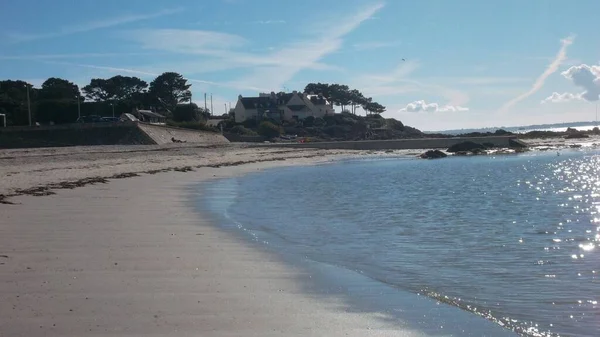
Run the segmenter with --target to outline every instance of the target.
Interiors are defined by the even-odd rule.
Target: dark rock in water
[[[570,134],[579,133],[580,131],[574,128],[568,127],[566,131],[566,133]]]
[[[570,148],[580,148],[583,146],[580,144],[572,144],[571,143]]]
[[[436,159],[443,158],[447,157],[447,154],[439,150],[430,150],[420,155],[420,158],[425,159]]]
[[[472,151],[476,149],[485,150],[485,146],[481,144],[470,141],[466,141],[464,142],[458,143],[448,148],[447,152],[451,152],[453,153],[467,151]]]
[[[481,154],[487,154],[486,150],[484,149],[476,148],[471,151],[473,155],[474,154],[476,155]]]
[[[589,138],[589,136],[581,132],[577,132],[575,133],[570,133],[563,138],[568,139],[576,139],[585,138]]]
[[[472,152],[468,151],[458,151],[454,153],[454,155],[459,156],[465,156],[472,155]]]

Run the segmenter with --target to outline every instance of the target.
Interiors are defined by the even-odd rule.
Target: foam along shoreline
[[[267,253],[214,226],[201,214],[194,211],[190,204],[191,185],[204,180],[235,175],[281,165],[289,165],[293,162],[269,162],[219,168],[202,168],[194,172],[167,172],[156,175],[146,175],[61,191],[50,197],[16,196],[17,205],[0,205],[0,317],[0,331],[9,336],[82,336],[99,334],[112,336],[271,336],[294,335],[343,336],[429,336],[423,330],[382,313],[350,311],[341,296],[313,296],[307,293],[304,280],[311,277],[303,270],[285,265],[275,256]],[[472,335],[504,336],[510,333],[482,319],[474,317],[463,322],[445,322],[469,333],[473,324],[488,327],[490,333]],[[423,317],[424,323],[437,325],[438,321],[432,317]],[[311,163],[307,158],[293,163]],[[452,334],[436,333],[430,335],[443,336]],[[454,336],[469,336],[458,332]]]

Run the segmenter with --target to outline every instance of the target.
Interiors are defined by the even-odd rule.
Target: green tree
[[[39,92],[39,99],[44,100],[57,100],[72,101],[76,102],[80,95],[79,87],[75,84],[67,80],[53,77],[48,79],[43,83]]]
[[[173,111],[179,103],[187,102],[191,100],[191,93],[189,89],[191,86],[182,75],[174,72],[165,72],[159,76],[150,83],[149,94],[152,100],[156,100],[156,103],[171,111]]]
[[[304,90],[304,93],[309,94],[322,94],[325,98],[330,99],[332,95],[332,90],[331,85],[330,85],[326,83],[308,83]]]
[[[27,96],[27,86],[29,86],[29,91],[32,113],[32,119],[35,120],[35,102],[37,99],[38,90],[33,88],[32,85],[24,81],[18,80],[6,80],[4,81],[0,81],[0,110],[3,110],[7,114],[7,125],[28,125],[29,119],[28,115]]]
[[[351,112],[356,115],[356,108],[363,105],[363,104],[366,100],[366,99],[360,91],[356,89],[353,89],[348,92],[351,108]]]
[[[386,111],[386,107],[376,102],[374,102],[371,100],[367,102],[363,107],[368,113],[380,114]]]
[[[144,92],[148,86],[147,82],[144,81],[139,78],[135,77],[131,77],[118,75],[108,79],[110,90],[111,95],[112,95],[111,99],[117,101],[122,101],[131,100],[135,98],[139,94]]]
[[[200,108],[194,103],[191,104],[188,103],[184,104],[178,104],[173,112],[173,120],[177,122],[192,121],[197,121],[206,120],[210,117],[210,112],[206,109]]]
[[[105,102],[110,100],[113,96],[108,79],[93,78],[88,85],[84,86],[82,89],[88,99],[99,102]]]
[[[283,131],[281,127],[281,126],[276,125],[268,121],[265,121],[261,122],[258,128],[258,134],[269,139],[277,137],[281,135]]]
[[[82,88],[88,98],[95,101],[106,102],[126,101],[129,100],[138,101],[142,101],[142,96],[148,86],[146,82],[136,77],[130,77],[118,75],[108,79],[102,79],[96,78],[91,80],[91,83]]]

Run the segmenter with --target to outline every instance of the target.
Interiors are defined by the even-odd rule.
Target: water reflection
[[[348,268],[390,285],[434,297],[440,301],[471,311],[528,336],[551,336],[558,333],[570,336],[596,336],[600,328],[599,246],[600,236],[600,157],[564,152],[562,156],[516,156],[501,158],[456,158],[435,162],[392,160],[274,171],[240,180],[235,204],[228,209],[228,215],[259,240],[308,258]]]

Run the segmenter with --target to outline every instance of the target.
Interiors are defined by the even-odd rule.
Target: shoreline
[[[257,249],[212,224],[205,216],[190,209],[190,184],[283,166],[322,163],[344,156],[337,154],[331,156],[258,162],[235,166],[205,167],[186,173],[170,171],[155,175],[143,175],[72,189],[64,189],[49,197],[14,196],[15,205],[0,205],[3,215],[0,239],[0,301],[1,331],[12,336],[74,336],[96,334],[125,336],[129,335],[278,336],[283,335],[376,336],[427,336],[423,332],[376,312],[352,312],[344,309],[344,304],[339,297],[316,298],[307,294],[301,280],[311,277],[305,271],[286,265],[277,257]]]

